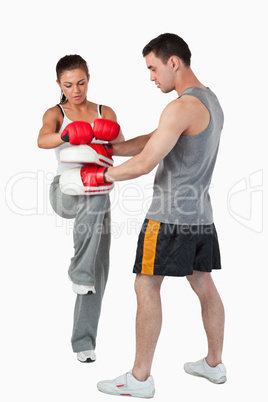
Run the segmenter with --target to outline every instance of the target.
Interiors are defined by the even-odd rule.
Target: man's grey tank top
[[[210,121],[208,127],[203,131],[197,135],[189,136],[181,135],[175,146],[164,159],[160,162],[156,173],[154,185],[153,199],[146,218],[157,221],[167,223],[185,225],[205,225],[213,223],[213,213],[209,193],[209,189],[218,151],[219,144],[224,118],[222,109],[216,96],[210,89],[204,89],[196,87],[190,87],[183,92],[180,97],[187,95],[193,96],[199,99],[206,107],[210,114]]]

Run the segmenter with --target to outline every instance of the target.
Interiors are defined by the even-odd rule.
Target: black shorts
[[[214,224],[208,225],[202,225],[192,226],[168,224],[146,219],[145,219],[139,236],[135,263],[133,273],[140,273],[150,275],[173,276],[183,276],[192,275],[194,270],[205,272],[210,272],[214,269],[221,269],[220,254],[219,245],[216,230]]]

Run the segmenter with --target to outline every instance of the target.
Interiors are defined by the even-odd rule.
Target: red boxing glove
[[[62,173],[60,177],[60,188],[63,193],[70,195],[86,195],[105,194],[110,192],[113,188],[114,184],[111,182],[105,182],[104,175],[107,168],[90,165],[86,165],[81,168],[76,168],[68,170]]]
[[[96,139],[107,141],[111,141],[115,140],[118,136],[120,131],[120,127],[118,123],[110,120],[104,119],[97,119],[94,121],[93,132],[93,133]]]
[[[107,183],[106,184],[104,174],[107,169],[108,168],[89,165],[85,165],[85,166],[81,168],[81,178],[85,188],[88,188],[89,193],[90,189],[94,189],[104,185],[110,185],[114,183]]]
[[[93,138],[93,132],[91,124],[81,121],[74,121],[66,126],[61,135],[61,139],[66,142],[68,142],[73,145],[86,144],[92,143],[91,142]]]

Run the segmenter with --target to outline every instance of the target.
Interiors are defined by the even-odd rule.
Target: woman
[[[77,355],[78,360],[82,362],[93,362],[96,358],[95,351],[97,330],[103,296],[108,276],[109,264],[110,228],[109,194],[87,195],[69,195],[62,192],[59,184],[62,173],[74,168],[82,167],[82,164],[68,163],[62,163],[60,159],[60,152],[64,149],[71,146],[62,135],[66,127],[78,121],[86,122],[93,126],[95,119],[105,119],[116,122],[116,115],[110,107],[98,105],[87,100],[88,85],[90,77],[86,61],[80,55],[69,55],[60,59],[56,66],[57,82],[61,89],[62,93],[60,104],[48,109],[43,116],[43,125],[38,136],[38,147],[48,149],[55,148],[56,157],[58,162],[57,172],[50,189],[50,202],[55,212],[62,217],[69,219],[75,219],[73,232],[74,244],[74,254],[69,269],[69,276],[73,283],[73,289],[77,294],[74,315],[74,321],[72,339],[73,350]],[[93,288],[85,283],[89,266],[95,271],[95,283]],[[112,143],[124,141],[124,137],[120,129],[118,137]]]

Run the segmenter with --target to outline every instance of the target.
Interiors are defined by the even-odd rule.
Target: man
[[[184,368],[187,373],[206,378],[214,383],[224,383],[226,379],[226,370],[222,360],[224,328],[224,307],[210,274],[213,269],[220,269],[220,253],[208,190],[216,159],[223,122],[223,115],[221,107],[214,93],[197,79],[190,66],[191,53],[186,43],[175,34],[163,34],[151,41],[143,50],[143,55],[150,73],[150,78],[164,94],[176,90],[179,97],[167,105],[161,115],[158,127],[153,133],[114,145],[114,155],[134,156],[118,167],[110,167],[103,172],[103,180],[109,182],[133,179],[150,172],[159,164],[155,179],[153,199],[139,237],[134,272],[136,276],[135,287],[137,298],[136,339],[136,355],[133,370],[111,381],[100,381],[97,389],[108,394],[125,395],[148,398],[153,397],[155,390],[151,369],[154,354],[161,327],[162,318],[160,288],[165,276],[186,276],[192,288],[199,298],[202,310],[202,317],[208,341],[208,354],[205,358],[194,363],[186,363]]]

